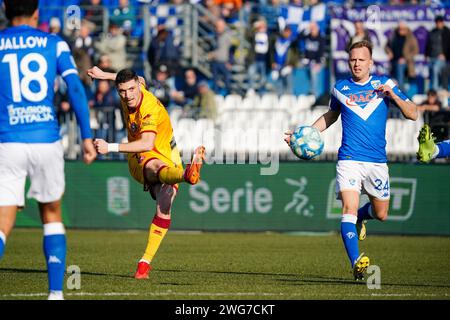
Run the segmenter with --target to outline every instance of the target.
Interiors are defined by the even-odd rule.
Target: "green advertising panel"
[[[315,162],[281,162],[276,175],[261,175],[261,165],[206,165],[202,171],[202,181],[194,186],[182,184],[173,207],[172,228],[180,230],[281,231],[327,231],[338,230],[340,226],[341,204],[335,197],[335,164]],[[90,166],[77,162],[67,162],[66,167],[66,190],[63,201],[64,221],[68,227],[83,228],[94,228],[147,229],[155,211],[155,203],[142,187],[129,176],[127,164],[123,162],[97,162]],[[450,235],[450,165],[391,164],[389,168],[391,196],[389,219],[384,222],[369,222],[370,233],[422,234]],[[17,226],[40,226],[37,204],[28,200],[27,206],[17,217]],[[360,203],[366,203],[367,197],[363,196]]]

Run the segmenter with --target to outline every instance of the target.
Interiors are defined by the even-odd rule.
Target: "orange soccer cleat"
[[[140,261],[138,264],[136,272],[134,276],[135,279],[148,279],[149,277],[149,273],[152,269],[151,265],[148,263],[144,261]]]
[[[186,169],[184,173],[184,180],[190,184],[194,185],[195,184],[200,180],[200,172],[203,162],[205,159],[205,148],[204,146],[200,146],[195,149],[193,158],[192,159],[191,163],[186,166]]]

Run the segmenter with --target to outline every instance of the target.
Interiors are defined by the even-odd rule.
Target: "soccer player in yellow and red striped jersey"
[[[150,192],[152,198],[156,200],[156,213],[150,227],[147,247],[143,256],[139,262],[135,275],[136,279],[148,279],[151,268],[150,264],[169,228],[171,220],[171,207],[178,189],[178,183],[185,182],[192,184],[198,183],[200,176],[200,171],[204,158],[205,149],[202,145],[196,149],[191,163],[183,170],[180,155],[176,145],[169,116],[165,108],[153,94],[146,90],[141,80],[133,70],[127,69],[122,70],[116,74],[103,71],[96,66],[88,70],[88,74],[95,79],[114,80],[121,100],[123,113],[127,123],[128,143],[108,143],[101,139],[95,139],[94,144],[99,154],[106,154],[110,152],[123,152],[128,154],[129,173],[140,183],[144,185],[144,190]]]

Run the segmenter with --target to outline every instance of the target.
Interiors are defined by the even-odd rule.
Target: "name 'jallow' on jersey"
[[[69,48],[68,44],[58,36],[46,33],[29,26],[24,25],[8,28],[0,32],[0,83],[2,87],[0,91],[0,142],[50,143],[60,139],[58,123],[53,105],[55,77],[59,74],[66,80],[71,75],[77,75],[77,70]],[[78,99],[77,103],[71,103],[79,121],[83,138],[91,136],[88,120],[84,114],[87,110],[87,102],[82,99],[84,92],[79,92],[78,76],[75,76],[75,95],[72,91],[71,99]],[[73,98],[76,94],[78,98]]]
[[[331,92],[330,108],[335,111],[340,111],[343,131],[342,134],[342,143],[338,155],[338,160],[351,160],[368,162],[383,163],[387,163],[386,148],[386,127],[390,98],[375,90],[381,85],[388,85],[404,101],[410,100],[399,90],[394,81],[384,76],[379,76],[373,75],[364,83],[356,83],[351,78],[338,81]]]

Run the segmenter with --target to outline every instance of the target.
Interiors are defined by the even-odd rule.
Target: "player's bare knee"
[[[39,203],[39,207],[41,214],[49,214],[51,215],[60,213],[61,206],[60,201],[54,201],[56,202],[43,203]]]
[[[157,176],[157,175],[159,171],[164,165],[162,162],[156,161],[149,161],[146,165],[145,167],[147,171],[149,171],[152,175]]]

